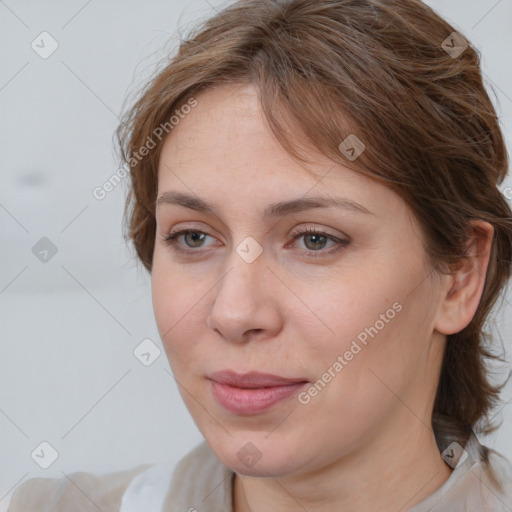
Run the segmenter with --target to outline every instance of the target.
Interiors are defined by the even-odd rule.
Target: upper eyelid
[[[325,236],[326,238],[339,244],[345,244],[351,242],[350,238],[345,235],[339,236],[335,235],[324,229],[316,227],[306,226],[292,231],[289,236],[294,240],[309,234],[317,234]],[[213,235],[203,230],[192,227],[183,227],[175,230],[171,230],[168,234],[164,236],[164,239],[174,242],[180,237],[188,233],[200,233],[210,237],[211,238],[218,238]],[[194,252],[194,248],[188,248],[184,250],[187,250]],[[196,249],[202,248],[200,247]]]
[[[306,258],[311,261],[325,259],[334,256],[352,243],[352,238],[344,236],[338,237],[318,228],[304,227],[300,231],[288,236],[292,236],[292,240],[286,244],[286,248],[292,243],[312,232],[317,234],[324,235],[327,240],[334,244],[335,246],[327,249],[323,248],[317,251],[306,249],[297,248],[295,249],[301,256]],[[187,247],[183,248],[176,240],[188,232],[198,232],[207,236],[214,237],[208,233],[199,229],[187,227],[183,227],[175,230],[171,230],[169,234],[163,238],[164,243],[169,246],[171,250],[181,254],[188,255],[191,259],[194,255],[199,256],[211,246]]]
[[[298,228],[295,228],[290,231],[290,236],[294,238],[299,235],[304,235],[309,233],[307,232],[313,232],[319,234],[326,235],[329,237],[340,240],[344,238],[349,239],[351,238],[343,233],[339,235],[330,232],[329,229],[311,225],[306,225]],[[164,235],[166,237],[175,236],[181,235],[187,232],[196,232],[204,234],[211,237],[216,237],[209,232],[203,229],[192,226],[184,226],[179,228],[170,230],[168,234]]]

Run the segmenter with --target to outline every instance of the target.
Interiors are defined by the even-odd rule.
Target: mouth
[[[303,378],[290,378],[258,372],[251,372],[244,374],[238,374],[231,370],[212,373],[208,378],[211,382],[212,393],[217,402],[226,410],[231,413],[241,415],[247,415],[259,413],[298,393],[298,392],[310,382]]]

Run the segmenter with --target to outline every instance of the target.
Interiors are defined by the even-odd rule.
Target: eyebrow
[[[317,208],[331,208],[333,207],[374,216],[375,214],[360,204],[345,198],[337,198],[318,196],[316,197],[300,198],[276,203],[269,205],[265,208],[264,214],[266,218],[272,218],[281,217],[306,210]],[[178,205],[201,212],[216,215],[215,206],[197,197],[178,192],[165,192],[156,200],[156,206],[165,205]]]

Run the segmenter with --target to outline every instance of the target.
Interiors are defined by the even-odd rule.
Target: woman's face
[[[271,134],[259,106],[253,86],[224,85],[196,95],[197,106],[174,128],[164,144],[159,163],[157,221],[152,277],[153,302],[157,326],[182,396],[200,431],[219,458],[236,472],[249,475],[283,475],[321,468],[345,456],[387,445],[396,448],[403,435],[423,431],[429,420],[437,382],[444,337],[434,329],[441,292],[425,264],[420,231],[404,201],[390,188],[319,155],[310,169],[316,179],[288,155]],[[265,373],[297,381],[293,385],[275,381],[245,381],[234,387],[214,381],[221,371]],[[166,243],[166,238],[182,230],[191,230]],[[313,207],[305,201],[325,202],[324,206]]]

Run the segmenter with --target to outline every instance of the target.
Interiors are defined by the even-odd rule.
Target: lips
[[[250,415],[265,411],[283,400],[289,398],[297,393],[308,384],[307,380],[300,378],[289,378],[257,372],[251,372],[240,375],[233,371],[229,370],[214,373],[209,376],[211,383],[211,390],[214,398],[228,412],[239,415]]]
[[[307,382],[307,379],[303,378],[288,378],[270,374],[257,372],[251,372],[243,374],[238,374],[231,370],[226,370],[222,371],[216,372],[210,375],[210,379],[221,384],[226,384],[235,387],[247,389],[252,389],[270,387],[284,386],[299,383]]]

